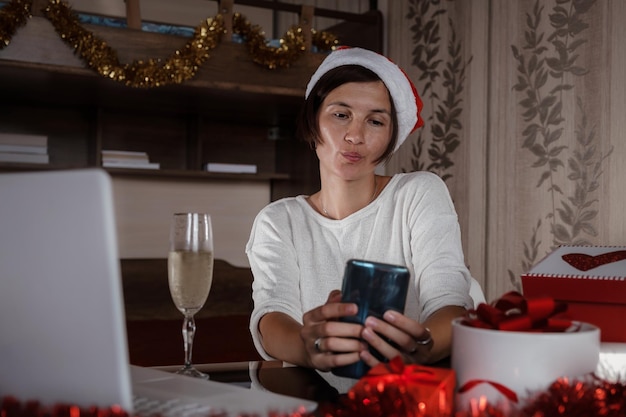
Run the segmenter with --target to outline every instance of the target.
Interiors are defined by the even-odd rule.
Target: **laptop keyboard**
[[[141,417],[159,416],[166,417],[206,417],[209,413],[215,412],[210,405],[191,403],[177,399],[160,400],[138,396],[134,396],[133,399],[134,414]]]

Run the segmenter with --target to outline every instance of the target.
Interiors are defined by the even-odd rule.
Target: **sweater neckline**
[[[363,216],[370,214],[371,211],[376,209],[380,202],[386,198],[386,195],[390,192],[389,189],[395,187],[395,183],[399,180],[399,174],[394,174],[387,184],[369,204],[348,216],[342,219],[332,219],[318,212],[308,201],[310,197],[309,195],[299,195],[297,198],[299,202],[305,206],[307,211],[316,219],[329,224],[341,224],[350,221],[355,218],[359,219]]]

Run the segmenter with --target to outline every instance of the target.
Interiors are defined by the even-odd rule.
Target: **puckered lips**
[[[341,154],[344,158],[350,162],[355,163],[360,161],[365,158],[359,153],[357,152],[353,152],[347,151],[349,152],[342,152]]]

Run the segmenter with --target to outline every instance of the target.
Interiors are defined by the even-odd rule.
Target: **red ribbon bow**
[[[369,371],[361,380],[367,383],[373,381],[375,385],[388,383],[401,384],[421,383],[438,384],[438,380],[434,372],[429,368],[424,366],[412,364],[406,366],[400,355],[386,363],[380,363]]]
[[[559,302],[549,297],[541,297],[525,298],[520,293],[513,291],[507,293],[491,304],[481,303],[476,310],[470,311],[463,323],[473,327],[510,331],[553,332],[562,332],[570,328],[572,324],[571,320],[563,316],[567,309],[567,304]]]

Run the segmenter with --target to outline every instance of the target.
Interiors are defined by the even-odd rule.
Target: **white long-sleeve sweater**
[[[457,216],[446,185],[438,176],[424,171],[395,175],[372,203],[344,219],[332,220],[315,211],[304,196],[285,198],[269,204],[256,216],[246,250],[254,277],[253,288],[254,307],[250,322],[250,329],[256,348],[264,359],[274,359],[263,349],[258,328],[259,321],[267,312],[283,312],[302,324],[303,314],[325,302],[330,291],[341,287],[345,265],[349,259],[362,259],[406,266],[412,272],[405,310],[406,315],[421,321],[440,308],[451,305],[474,308],[469,293],[471,276],[464,262]]]

